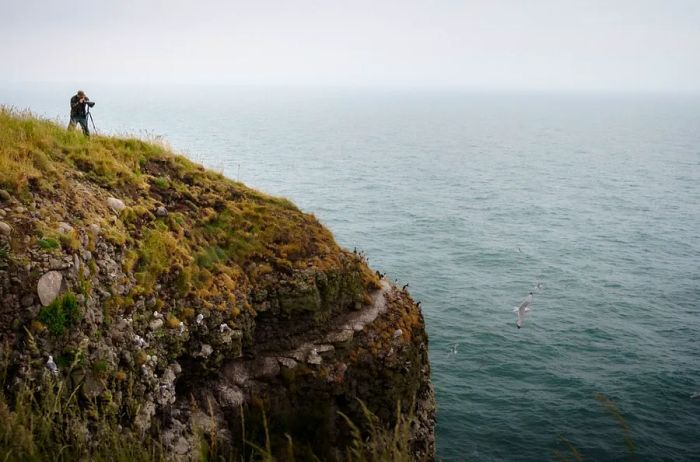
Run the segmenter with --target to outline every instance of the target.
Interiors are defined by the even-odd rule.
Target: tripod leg
[[[97,131],[94,122],[94,120],[90,112],[88,112],[88,115],[92,124],[94,133],[97,134]]]

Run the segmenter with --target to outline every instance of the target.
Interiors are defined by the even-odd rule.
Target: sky
[[[201,0],[195,1],[173,0],[0,0],[0,82],[76,82],[174,84],[296,85],[460,88],[472,90],[601,91],[700,93],[700,0],[347,0]]]

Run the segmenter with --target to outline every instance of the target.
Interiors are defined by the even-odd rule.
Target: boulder
[[[49,306],[56,298],[59,295],[63,279],[63,277],[61,273],[57,271],[49,271],[40,278],[37,284],[37,292],[40,300],[43,306]]]
[[[73,231],[73,227],[69,224],[65,222],[59,222],[58,225],[58,232],[62,234],[67,234],[72,232]]]
[[[107,204],[114,212],[119,213],[125,209],[126,207],[125,203],[121,200],[113,197],[109,197],[107,200]]]
[[[164,217],[168,215],[168,213],[167,209],[163,206],[158,206],[155,212],[155,213],[157,217]]]
[[[6,223],[2,221],[0,221],[0,234],[9,235],[11,234],[12,228]]]
[[[0,189],[0,201],[8,201],[11,199],[11,195],[6,191],[2,189]]]

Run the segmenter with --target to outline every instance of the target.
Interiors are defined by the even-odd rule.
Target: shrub
[[[53,301],[50,305],[44,308],[40,311],[38,316],[40,321],[44,324],[52,335],[58,336],[63,335],[66,329],[79,321],[79,311],[75,295],[71,293],[67,293],[66,295]]]

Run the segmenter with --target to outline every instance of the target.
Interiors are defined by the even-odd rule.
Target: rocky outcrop
[[[428,343],[421,313],[411,297],[371,271],[361,255],[341,249],[313,216],[301,212],[287,201],[258,193],[158,148],[138,141],[95,137],[74,151],[42,139],[44,158],[31,179],[0,176],[0,186],[7,192],[0,203],[0,216],[9,231],[0,233],[0,334],[11,358],[8,384],[30,383],[48,373],[79,391],[80,403],[95,405],[118,416],[125,432],[158,437],[170,459],[189,460],[195,457],[204,434],[228,455],[244,454],[246,441],[264,442],[264,428],[268,427],[272,450],[284,460],[290,435],[298,461],[314,455],[324,460],[337,460],[354,437],[345,416],[367,431],[365,407],[388,429],[400,419],[410,423],[407,445],[414,460],[434,459],[434,403],[427,352]],[[47,357],[57,370],[47,371]]]

